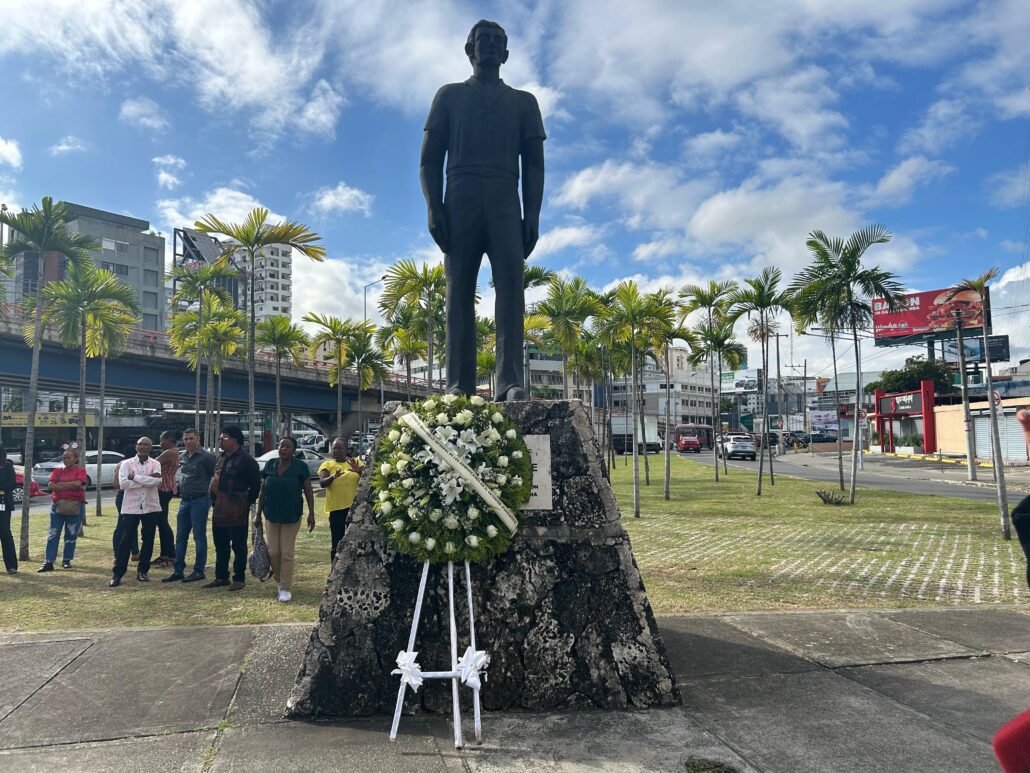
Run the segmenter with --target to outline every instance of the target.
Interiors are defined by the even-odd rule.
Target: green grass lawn
[[[653,456],[651,486],[641,485],[642,518],[632,518],[631,469],[618,460],[612,480],[652,604],[656,612],[715,612],[764,609],[931,605],[1016,602],[1026,600],[1023,557],[1016,542],[1001,541],[993,503],[861,489],[856,507],[824,506],[813,493],[829,484],[781,478],[759,498],[754,495],[755,474],[735,469],[717,485],[708,466],[674,457],[670,502],[663,500],[662,458]],[[246,589],[237,593],[178,583],[160,584],[166,570],[152,569],[150,584],[137,584],[132,564],[121,588],[110,590],[111,534],[115,525],[114,511],[99,520],[94,518],[79,542],[73,569],[37,575],[49,521],[47,514],[32,516],[31,543],[33,561],[23,562],[18,576],[0,575],[0,630],[12,631],[198,624],[234,624],[314,621],[329,568],[329,527],[322,514],[313,533],[302,530],[297,543],[297,568],[291,604],[277,603],[274,583],[261,584],[249,576]],[[209,538],[208,577],[213,577],[214,550]]]

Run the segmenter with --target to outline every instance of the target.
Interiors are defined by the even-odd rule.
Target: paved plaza
[[[737,771],[923,771],[995,769],[990,739],[997,727],[1028,706],[1030,691],[1030,618],[1020,607],[749,613],[713,616],[663,616],[658,619],[683,698],[681,707],[651,711],[484,714],[484,744],[455,751],[448,718],[425,715],[404,717],[398,742],[388,742],[389,717],[360,718],[332,724],[286,721],[282,714],[311,626],[299,625],[140,629],[33,634],[0,634],[0,658],[6,675],[0,683],[0,770],[155,771],[489,771],[684,770],[691,760],[716,760]]]

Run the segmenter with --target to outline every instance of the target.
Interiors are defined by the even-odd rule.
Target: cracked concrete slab
[[[0,645],[0,661],[3,665],[4,678],[0,680],[0,721],[51,679],[63,668],[92,644],[92,640],[80,638],[60,641],[11,643]]]
[[[215,737],[215,731],[126,739],[106,742],[64,745],[0,751],[0,770],[22,773],[51,773],[55,770],[74,771],[78,773],[107,773],[114,769],[126,773],[151,773],[158,770],[169,773],[200,773],[204,770],[205,755]]]
[[[143,735],[214,727],[224,717],[240,676],[240,665],[254,633],[251,627],[228,627],[220,628],[181,628],[111,631],[34,694],[0,724],[0,748],[106,740]]]
[[[946,641],[875,613],[856,611],[796,614],[770,613],[726,616],[726,620],[741,629],[797,655],[832,668],[880,663],[913,661],[955,657],[966,657],[982,654],[981,650]]]
[[[906,610],[887,613],[886,617],[947,640],[977,649],[997,653],[1027,651],[1030,647],[1030,615],[1014,611],[982,609],[967,609],[963,610]]]
[[[283,721],[287,701],[295,682],[312,629],[311,623],[293,625],[261,626],[256,631],[254,640],[245,660],[243,673],[228,716],[231,721],[237,724]]]

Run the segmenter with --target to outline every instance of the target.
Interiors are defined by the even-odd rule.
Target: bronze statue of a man
[[[419,176],[428,208],[429,233],[445,254],[446,296],[446,360],[448,393],[472,395],[477,385],[476,362],[475,286],[484,252],[489,256],[496,293],[495,317],[497,333],[495,400],[526,399],[522,351],[524,332],[524,262],[537,244],[544,183],[543,142],[546,137],[539,108],[533,94],[508,87],[499,77],[499,68],[508,58],[506,33],[496,22],[481,20],[471,30],[464,48],[473,66],[473,76],[464,82],[444,85],[436,94],[426,121]],[[522,202],[518,194],[521,161]],[[444,160],[446,156],[446,194],[444,194]]]

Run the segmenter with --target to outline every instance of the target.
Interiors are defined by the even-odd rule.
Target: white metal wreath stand
[[[398,668],[391,673],[399,674],[401,678],[390,735],[390,740],[396,740],[406,687],[410,685],[415,693],[424,679],[450,679],[452,683],[452,697],[454,740],[456,748],[463,747],[458,685],[460,680],[473,690],[474,725],[476,743],[481,743],[480,673],[489,663],[489,655],[476,649],[474,613],[469,561],[464,562],[470,632],[470,645],[462,657],[458,657],[457,633],[454,608],[454,562],[448,562],[447,567],[451,665],[450,671],[423,672],[415,659],[418,653],[414,649],[430,564],[427,559],[424,564],[406,651],[399,652],[397,658]]]

